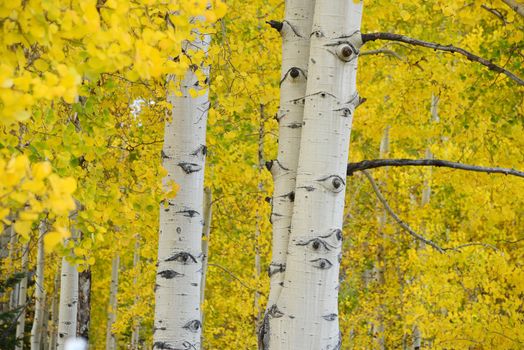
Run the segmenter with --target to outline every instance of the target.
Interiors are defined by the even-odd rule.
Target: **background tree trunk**
[[[106,350],[115,350],[117,345],[116,342],[116,337],[112,330],[112,327],[116,320],[117,304],[117,299],[119,272],[119,265],[120,259],[118,255],[115,255],[112,260],[112,264],[111,281],[110,290],[109,309],[107,322],[106,341]]]
[[[65,350],[65,342],[68,337],[76,337],[78,304],[78,272],[76,266],[69,263],[65,256],[62,259],[61,274],[58,325],[58,331],[57,346],[59,350]]]
[[[79,293],[78,298],[78,304],[77,327],[77,335],[89,340],[89,332],[91,309],[91,271],[92,270],[88,269],[79,273],[79,285],[78,289]]]
[[[202,262],[202,270],[201,293],[201,298],[200,305],[203,305],[205,298],[205,293],[206,279],[209,260],[209,243],[211,227],[212,213],[212,193],[210,188],[206,187],[204,190],[204,197],[203,206],[204,210],[203,215],[204,219],[202,247],[202,253],[203,257]],[[205,313],[201,309],[201,316],[202,328],[204,328],[205,318]],[[201,342],[203,345],[203,335],[201,338]]]
[[[28,273],[28,266],[29,244],[24,244],[22,251],[22,271],[25,275],[19,284],[18,297],[18,301],[16,305],[19,309],[20,314],[17,321],[16,332],[16,339],[20,339],[20,343],[15,348],[15,350],[19,350],[23,349],[23,342],[25,327],[25,322],[27,306],[27,295]]]
[[[359,102],[359,97],[356,91],[356,66],[359,49],[362,44],[360,29],[362,2],[317,0],[315,6],[315,11],[311,37],[307,88],[305,98],[305,105],[296,184],[295,199],[283,289],[277,302],[269,311],[269,350],[292,349],[338,349],[341,345],[338,316],[338,292],[346,171],[344,164],[348,158],[349,140],[353,114]]]
[[[37,242],[37,254],[35,284],[35,310],[33,324],[31,334],[31,350],[40,350],[43,336],[42,332],[44,317],[45,300],[44,279],[44,266],[45,262],[44,243],[44,236],[47,231],[47,225],[45,220],[41,221],[39,230],[40,232]]]

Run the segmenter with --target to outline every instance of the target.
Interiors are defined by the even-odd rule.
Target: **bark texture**
[[[266,314],[270,307],[275,304],[281,292],[286,266],[286,254],[289,238],[295,193],[295,186],[302,126],[308,69],[309,46],[314,6],[314,0],[287,0],[285,4],[285,20],[277,27],[282,37],[282,61],[280,99],[280,105],[277,117],[279,124],[278,149],[277,160],[269,163],[268,166],[273,176],[274,188],[271,219],[273,229],[272,254],[272,260],[269,267],[270,285],[270,293],[268,299]]]
[[[112,262],[111,280],[110,291],[109,309],[108,316],[106,334],[106,350],[116,350],[116,336],[112,331],[112,327],[116,320],[117,304],[117,299],[119,272],[119,267],[120,259],[118,255],[113,257]]]
[[[203,204],[204,212],[204,223],[202,237],[203,235],[202,246],[203,262],[202,269],[201,292],[201,298],[200,305],[202,306],[205,300],[205,293],[206,279],[209,262],[209,242],[211,229],[212,211],[212,193],[210,188],[206,187],[204,190],[204,200]],[[201,316],[202,328],[204,327],[205,319],[205,314],[203,310],[201,310]],[[201,343],[203,343],[203,335],[201,338]]]
[[[360,100],[356,90],[356,66],[359,49],[362,44],[360,30],[362,3],[344,0],[317,0],[315,6],[315,11],[310,43],[308,78],[295,192],[295,199],[283,287],[276,304],[269,307],[268,315],[269,327],[268,348],[272,350],[299,350],[340,349],[341,345],[337,306],[345,188],[346,162],[348,155],[350,131],[354,111]]]
[[[61,268],[60,299],[59,306],[58,329],[57,348],[60,350],[65,350],[65,341],[71,337],[76,337],[78,304],[78,272],[76,266],[71,264],[63,256]]]
[[[24,336],[27,300],[28,268],[28,260],[29,248],[28,244],[23,245],[22,258],[22,271],[25,275],[23,279],[20,281],[18,289],[18,301],[16,306],[20,309],[20,314],[18,318],[16,329],[16,338],[22,340],[15,348],[15,350],[23,350],[23,338]]]
[[[40,350],[42,343],[42,339],[44,336],[42,331],[43,327],[45,303],[44,276],[44,266],[45,262],[44,260],[45,256],[44,251],[44,236],[47,231],[47,227],[45,221],[40,222],[40,233],[37,244],[37,254],[35,284],[35,310],[31,335],[31,350]]]
[[[77,326],[77,335],[87,340],[89,339],[90,314],[91,290],[91,271],[92,270],[88,269],[79,273],[79,285],[78,292],[79,290],[78,303]]]
[[[172,180],[179,185],[179,190],[175,198],[161,204],[160,213],[160,229],[155,300],[156,298],[153,349],[201,349],[201,336],[200,287],[202,272],[202,247],[201,242],[203,222],[203,191],[205,158],[207,150],[205,143],[207,116],[209,104],[207,87],[202,95],[191,97],[189,89],[203,90],[193,69],[189,69],[181,81],[177,81],[180,85],[181,96],[176,96],[173,91],[169,92],[168,100],[173,106],[172,119],[166,121],[162,155],[164,168],[169,172],[163,183],[167,186]],[[191,55],[191,50],[207,52],[210,40],[209,35],[204,35],[186,45],[186,55]],[[200,68],[207,77],[210,69],[205,66]]]

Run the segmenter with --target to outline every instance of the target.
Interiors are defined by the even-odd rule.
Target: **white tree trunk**
[[[356,68],[358,52],[362,42],[360,31],[362,4],[349,0],[316,0],[311,38],[307,88],[295,193],[295,200],[283,288],[277,303],[269,309],[269,350],[289,349],[300,350],[339,349],[341,345],[338,316],[338,293],[341,250],[346,170],[351,125],[354,111],[359,102],[356,86]]]
[[[63,256],[62,260],[61,271],[60,294],[58,326],[57,348],[60,350],[65,350],[65,341],[71,337],[76,337],[77,321],[78,287],[78,272],[76,266],[71,264]]]
[[[59,312],[58,323],[58,333],[57,346],[59,350],[63,350],[67,338],[76,336],[77,320],[78,288],[78,272],[76,266],[71,264],[63,256],[62,260],[61,273]]]
[[[210,188],[206,187],[204,190],[203,213],[204,223],[202,237],[203,235],[202,246],[202,268],[201,291],[201,296],[200,305],[203,305],[205,298],[205,290],[209,256],[209,243],[211,227],[212,213],[212,193]],[[205,313],[201,309],[201,318],[202,328],[204,328],[205,317]],[[203,345],[203,334],[201,337],[201,342]]]
[[[54,285],[54,291],[52,300],[51,311],[51,327],[49,331],[50,335],[50,342],[49,347],[51,350],[55,350],[57,347],[58,318],[59,310],[58,293],[60,286],[60,270],[58,269],[55,276]]]
[[[280,30],[282,38],[282,59],[280,101],[280,106],[277,116],[279,123],[278,151],[277,160],[270,163],[270,170],[273,176],[274,188],[271,219],[273,229],[272,254],[272,261],[269,268],[270,284],[270,293],[268,299],[266,313],[276,302],[281,292],[286,264],[286,255],[291,225],[295,192],[295,185],[304,108],[304,100],[308,72],[309,44],[313,15],[314,0],[287,0],[285,6],[285,17]]]
[[[117,304],[118,281],[119,275],[119,263],[120,259],[118,255],[115,255],[112,260],[111,283],[110,288],[110,292],[109,309],[107,322],[106,335],[106,350],[116,350],[116,339],[115,335],[112,330],[112,327],[116,320]]]
[[[44,277],[44,266],[45,262],[44,260],[45,256],[44,251],[44,236],[47,231],[47,226],[45,221],[40,222],[40,233],[37,244],[37,253],[35,287],[35,311],[32,330],[31,333],[31,350],[40,350],[43,335],[42,334],[42,330],[44,314],[45,302]]]
[[[138,289],[137,282],[137,278],[139,269],[140,255],[140,237],[137,233],[133,258],[133,266],[135,274],[133,280],[133,286]],[[138,350],[139,346],[140,334],[140,326],[141,320],[139,316],[138,318],[134,320],[133,324],[131,340],[131,350]],[[139,302],[138,301],[138,295],[135,296],[135,303]]]
[[[201,96],[191,97],[189,89],[203,90],[197,83],[198,79],[194,71],[189,69],[180,84],[181,96],[176,96],[171,90],[168,95],[168,100],[173,106],[172,119],[166,121],[162,155],[164,168],[169,172],[164,181],[164,186],[173,180],[180,186],[176,197],[160,205],[160,227],[155,300],[154,349],[201,349],[201,340],[200,286],[202,273],[202,247],[201,243],[202,229],[204,171],[206,148],[205,143],[207,116],[209,107],[208,90]],[[207,34],[201,38],[185,44],[186,48],[207,52],[210,40]],[[206,77],[209,72],[209,67],[200,67]]]
[[[16,339],[20,339],[22,341],[15,348],[15,350],[23,350],[23,340],[25,327],[25,323],[27,298],[27,287],[28,279],[27,275],[28,271],[28,263],[29,245],[25,244],[22,249],[22,271],[26,276],[20,281],[19,286],[17,307],[20,308],[20,314],[17,321],[16,334]]]

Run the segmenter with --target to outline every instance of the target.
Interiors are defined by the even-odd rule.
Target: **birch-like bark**
[[[140,253],[140,237],[137,233],[133,258],[133,266],[134,272],[133,285],[136,291],[137,285],[137,277],[139,273]],[[131,343],[131,350],[138,350],[139,346],[140,334],[140,330],[141,318],[137,317],[134,321],[132,330]],[[135,297],[135,303],[138,303],[138,293]]]
[[[202,269],[201,292],[201,296],[200,305],[202,306],[205,300],[205,293],[206,279],[209,261],[209,243],[211,227],[212,213],[212,193],[210,188],[206,187],[204,190],[203,213],[204,223],[202,237],[203,235],[202,246]],[[201,316],[202,328],[204,328],[205,320],[205,314],[202,308],[201,312]],[[200,340],[203,345],[203,333]]]
[[[62,259],[61,272],[59,312],[58,321],[58,329],[57,348],[60,350],[65,350],[65,341],[71,337],[76,337],[78,301],[78,272],[76,266],[68,262],[64,256]]]
[[[58,293],[60,286],[60,278],[61,274],[59,269],[57,269],[54,282],[54,291],[52,300],[51,311],[51,326],[49,330],[50,336],[49,349],[54,350],[57,348],[58,317],[59,315],[59,308]]]
[[[356,88],[357,58],[361,44],[360,26],[362,11],[362,3],[349,0],[317,0],[311,36],[307,87],[296,184],[295,198],[283,289],[277,302],[269,311],[269,350],[303,350],[340,349],[341,345],[338,316],[338,298],[339,272],[341,253],[346,170],[345,163],[348,157],[350,132],[354,110],[360,101]]]
[[[207,87],[202,95],[191,97],[190,88],[202,92],[203,87],[199,86],[197,76],[193,70],[189,69],[180,83],[181,96],[176,96],[173,91],[168,91],[168,100],[173,106],[172,119],[166,121],[162,155],[164,167],[168,174],[164,180],[164,187],[173,181],[180,185],[176,197],[161,204],[158,261],[155,298],[154,349],[193,349],[197,350],[201,348],[201,337],[200,286],[202,274],[202,247],[201,243],[203,216],[203,193],[205,157],[207,150],[205,143],[207,116],[209,103]],[[210,41],[210,35],[203,35],[189,43],[185,43],[186,54],[190,56],[192,50],[207,52]],[[205,76],[209,76],[209,66],[203,66],[199,68]]]
[[[272,173],[274,185],[271,220],[273,229],[272,236],[272,260],[269,268],[270,288],[266,312],[275,304],[281,292],[286,266],[286,255],[289,239],[295,192],[296,173],[297,169],[304,108],[304,97],[306,93],[306,85],[308,73],[309,41],[313,17],[314,0],[286,0],[284,21],[280,24],[276,23],[277,30],[280,26],[280,31],[282,38],[282,59],[280,99],[280,105],[277,117],[279,124],[278,149],[277,160],[269,163],[269,169]],[[263,326],[260,332],[264,332]]]
[[[18,306],[20,314],[17,321],[16,332],[16,339],[21,341],[15,348],[15,350],[23,350],[23,341],[25,326],[25,322],[27,305],[27,292],[28,276],[27,278],[28,270],[28,263],[29,245],[26,243],[23,247],[22,256],[22,271],[25,275],[19,284],[18,297],[17,308]]]
[[[16,251],[17,235],[14,230],[14,225],[11,225],[9,229],[10,234],[9,249],[9,253],[8,255],[9,261],[13,261],[14,257],[15,257]],[[11,310],[17,307],[19,298],[20,283],[18,283],[13,289],[10,296],[9,305],[9,309]]]
[[[524,17],[524,3],[520,3],[515,0],[502,0],[505,4],[511,8],[517,13],[521,16]]]
[[[110,286],[110,290],[109,309],[107,322],[106,333],[106,350],[116,350],[116,337],[112,330],[113,325],[116,321],[117,303],[118,282],[119,276],[119,262],[120,260],[119,255],[115,255],[112,260],[111,282]]]
[[[40,232],[37,243],[37,258],[36,265],[35,288],[35,311],[31,335],[31,350],[40,350],[43,336],[42,332],[44,316],[45,301],[44,278],[44,266],[45,262],[44,260],[45,256],[44,251],[44,236],[47,231],[47,223],[43,220],[40,224],[39,230]]]

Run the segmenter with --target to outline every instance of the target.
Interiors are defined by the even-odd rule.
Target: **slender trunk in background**
[[[264,148],[264,140],[265,130],[264,125],[265,121],[264,110],[264,105],[260,104],[260,117],[258,145],[258,171],[259,181],[257,187],[259,197],[263,193],[264,185],[261,176],[265,167]],[[259,210],[257,209],[256,215],[255,232],[255,243],[254,247],[255,253],[255,277],[256,285],[258,286],[261,274],[261,267],[260,246],[259,242],[261,231],[262,218]],[[255,323],[255,333],[258,334],[260,326],[261,327],[262,311],[260,304],[260,294],[257,287],[254,297]]]
[[[60,299],[59,306],[58,329],[57,348],[60,350],[64,350],[65,346],[65,341],[67,338],[76,336],[77,323],[78,291],[78,272],[76,266],[67,261],[66,257],[62,257],[62,262],[61,268]]]
[[[205,300],[205,293],[206,279],[209,260],[209,243],[211,226],[212,214],[212,193],[210,188],[206,187],[204,191],[203,209],[204,209],[203,213],[204,223],[202,237],[203,235],[202,246],[202,269],[201,292],[201,296],[200,305],[202,306]],[[203,310],[201,310],[201,316],[202,328],[204,328],[205,320],[205,314]],[[201,338],[201,342],[203,345],[203,334]]]
[[[39,229],[40,233],[37,243],[37,258],[36,265],[35,288],[35,310],[31,335],[31,350],[40,350],[43,336],[42,332],[44,317],[45,300],[44,279],[44,266],[45,262],[44,260],[45,256],[44,251],[44,236],[47,231],[47,225],[45,220],[41,221]]]
[[[27,306],[27,301],[28,267],[28,263],[29,245],[25,244],[22,249],[22,271],[25,275],[19,284],[18,301],[16,305],[20,313],[17,321],[16,332],[16,338],[21,340],[19,344],[15,348],[15,350],[23,350],[23,341],[25,326],[25,322]]]
[[[115,255],[112,260],[111,282],[110,289],[109,309],[107,322],[106,341],[106,350],[116,350],[116,339],[115,335],[112,331],[112,327],[116,320],[117,304],[118,281],[119,275],[119,262],[120,260],[119,255]]]
[[[287,255],[284,285],[276,304],[269,308],[269,350],[304,350],[339,349],[341,345],[338,315],[338,292],[345,190],[346,167],[353,114],[360,101],[356,88],[357,58],[362,42],[360,31],[362,2],[343,0],[316,0],[310,45],[308,77],[296,183],[295,200]]]
[[[77,328],[77,336],[85,338],[87,341],[89,338],[90,316],[91,303],[90,305],[91,297],[91,271],[88,267],[88,269],[79,273],[78,300]]]
[[[429,167],[425,176],[423,186],[420,204],[421,208],[429,204],[431,195],[431,185],[432,167]],[[421,349],[422,343],[422,334],[417,324],[413,325],[412,338],[412,346],[413,350],[417,350]],[[433,94],[432,93],[431,100],[431,122],[435,123],[439,123],[438,108],[439,97]],[[433,156],[429,144],[425,151],[425,159],[433,159]],[[426,229],[425,224],[423,221],[421,231],[425,237]],[[420,241],[418,249],[425,249],[425,244]],[[432,140],[428,140],[428,144],[432,143]]]
[[[60,283],[60,269],[57,269],[54,282],[54,286],[51,309],[51,326],[49,330],[50,336],[49,348],[53,350],[57,348],[58,319],[59,311],[59,307],[58,294]]]
[[[49,312],[47,302],[47,298],[46,298],[45,302],[46,302],[45,310],[43,315],[44,317],[42,325],[42,331],[41,338],[42,336],[41,343],[41,349],[45,350],[49,350],[49,334],[48,330],[49,324]],[[47,293],[46,296],[47,297]]]
[[[155,298],[155,314],[153,343],[153,349],[188,349],[199,350],[201,346],[201,314],[200,310],[202,267],[202,249],[203,195],[205,156],[207,152],[206,137],[207,112],[210,105],[207,88],[198,83],[198,78],[193,67],[186,72],[183,80],[176,80],[176,85],[180,84],[180,96],[169,90],[167,100],[173,105],[172,116],[166,120],[162,154],[164,167],[168,173],[163,181],[165,188],[173,181],[179,185],[179,190],[175,198],[166,201],[160,205],[160,227],[158,251],[158,262]],[[210,41],[210,35],[197,36],[191,43],[184,42],[186,55],[191,56],[192,51],[206,55]],[[205,76],[209,76],[209,67],[203,64],[199,69]]]
[[[4,228],[0,236],[0,263],[2,263],[2,260],[10,256],[10,251],[9,242],[11,241],[12,229],[12,225],[6,226],[4,224]],[[4,298],[4,293],[0,293],[0,300],[4,300],[0,302],[0,313],[10,310],[10,298]],[[11,272],[7,265],[3,265],[7,267],[3,272],[10,274]],[[10,220],[9,216],[6,220]]]
[[[379,242],[377,248],[377,252],[375,268],[376,279],[378,287],[378,293],[382,296],[385,292],[385,265],[386,263],[384,242],[385,244],[385,235],[384,231],[387,220],[387,213],[384,207],[379,202],[378,211],[378,228]],[[384,321],[385,305],[379,304],[377,318],[378,325],[374,337],[376,345],[374,348],[381,350],[385,350],[385,328]],[[389,131],[390,127],[386,126],[380,146],[379,158],[383,159],[387,157],[389,153]],[[384,180],[380,182],[382,188],[386,188],[388,166],[384,168]]]
[[[133,258],[133,266],[134,272],[133,285],[136,291],[138,287],[137,282],[137,276],[139,275],[140,267],[139,265],[140,261],[140,237],[137,233],[136,237],[134,253]],[[131,341],[131,350],[138,350],[139,346],[140,336],[140,326],[141,320],[139,316],[133,320],[132,332]],[[135,300],[135,305],[139,300],[138,293],[136,292]]]
[[[17,235],[14,231],[14,227],[15,226],[11,225],[9,230],[10,230],[9,253],[8,257],[10,262],[14,259],[16,252]],[[9,305],[9,309],[11,310],[15,309],[18,305],[20,287],[20,283],[18,283],[13,289],[10,296]]]
[[[269,267],[270,289],[266,310],[264,325],[260,330],[259,337],[259,347],[262,347],[263,339],[267,334],[268,311],[276,302],[281,292],[286,266],[286,255],[291,227],[291,222],[295,193],[295,185],[302,125],[308,71],[309,41],[313,17],[314,0],[286,0],[285,7],[285,16],[283,22],[270,22],[271,25],[279,31],[282,37],[282,58],[280,100],[280,105],[277,117],[279,124],[278,151],[276,160],[268,163],[268,167],[273,177],[274,187],[272,202],[271,222],[273,227],[272,238],[272,260]]]

